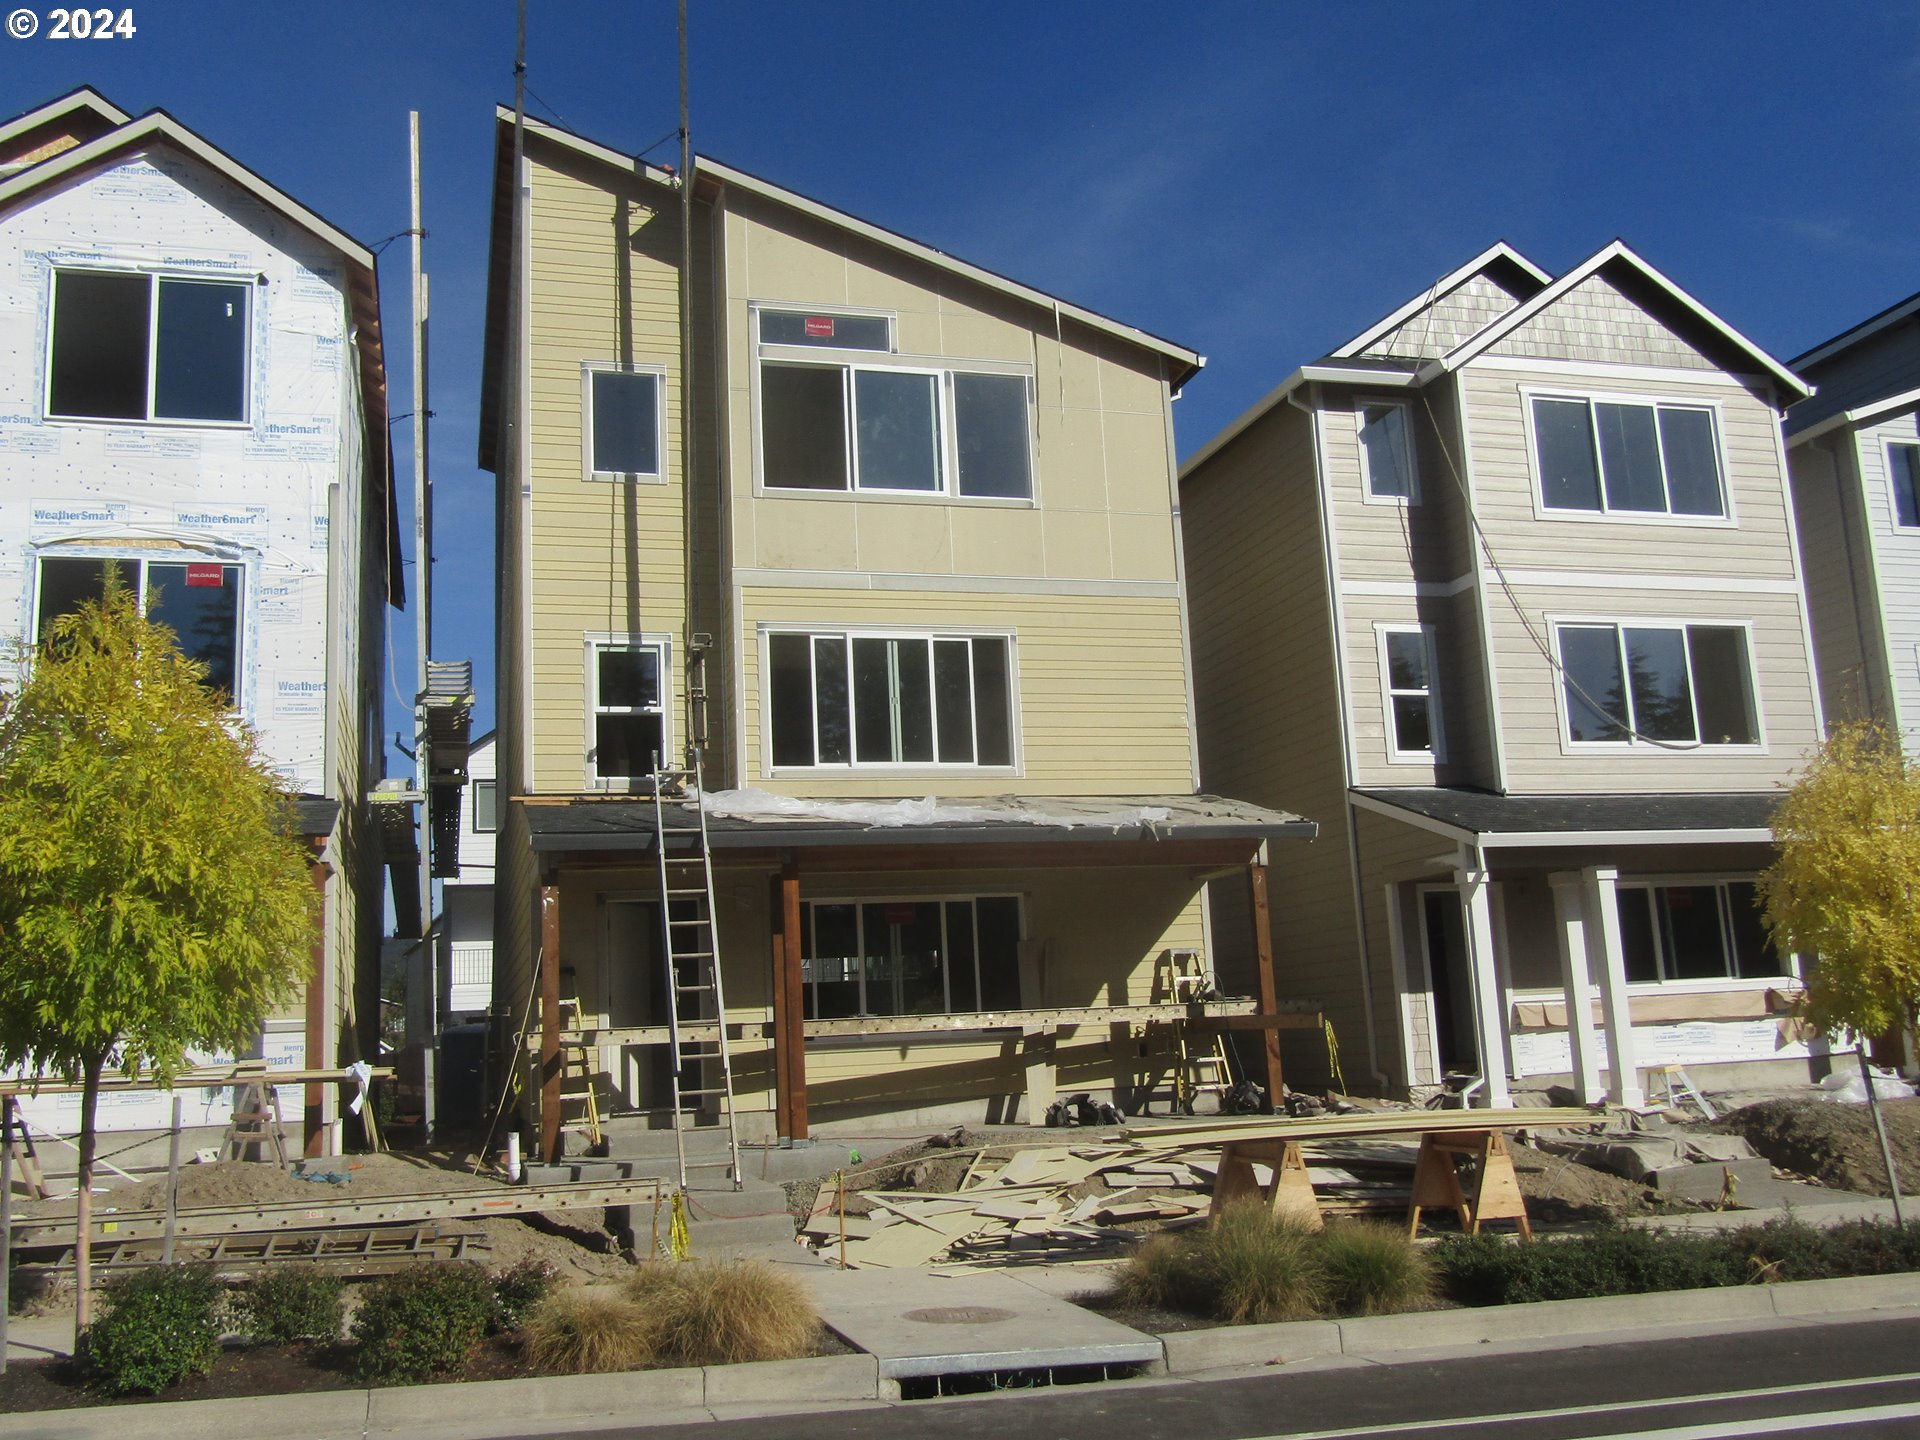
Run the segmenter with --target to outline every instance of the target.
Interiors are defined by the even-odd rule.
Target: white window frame
[[[1605,753],[1686,756],[1761,755],[1769,752],[1765,704],[1761,689],[1751,620],[1719,617],[1632,617],[1549,614],[1547,618],[1553,662],[1552,684],[1562,755]],[[1692,626],[1740,630],[1744,634],[1750,699],[1753,707],[1757,742],[1749,745],[1720,745],[1698,741],[1655,742],[1630,735],[1623,740],[1575,741],[1571,736],[1561,635],[1562,627],[1613,627],[1624,676],[1629,674],[1624,646],[1625,628],[1681,630],[1686,654],[1690,692],[1693,696],[1695,728],[1699,735],[1698,692],[1692,667],[1691,642],[1685,631]]]
[[[1892,531],[1897,534],[1920,534],[1920,524],[1908,525],[1900,521],[1894,451],[1901,448],[1914,450],[1916,455],[1916,472],[1920,472],[1920,441],[1904,437],[1892,436],[1885,439],[1882,445],[1882,458],[1885,469],[1889,507],[1889,521]],[[1916,483],[1916,511],[1920,513],[1920,483]]]
[[[498,795],[498,780],[494,777],[474,777],[471,781],[469,812],[469,831],[476,835],[492,835],[498,832],[499,824]],[[479,797],[483,786],[492,795],[494,808],[493,824],[484,826],[480,824],[480,810]]]
[[[1726,437],[1724,407],[1720,398],[1523,386],[1519,387],[1528,468],[1531,478],[1534,512],[1537,519],[1585,523],[1632,524],[1716,528],[1736,528],[1734,487]],[[1658,411],[1662,407],[1708,411],[1712,421],[1724,514],[1719,516],[1689,515],[1665,511],[1609,510],[1606,501],[1606,478],[1593,406],[1604,403],[1648,407],[1656,411],[1656,440],[1660,447],[1663,489],[1669,489],[1663,439],[1658,435]],[[1546,504],[1535,422],[1535,402],[1541,400],[1586,404],[1600,490],[1600,509],[1594,510],[1550,506]]]
[[[45,291],[46,339],[42,365],[41,418],[48,423],[129,426],[150,426],[196,429],[250,430],[255,422],[254,328],[256,312],[254,275],[219,272],[185,272],[134,266],[124,267],[96,264],[51,266]],[[58,277],[62,274],[139,275],[148,279],[148,311],[146,417],[109,417],[66,414],[54,411],[51,391],[57,317],[55,310]],[[154,416],[155,389],[158,382],[159,296],[162,281],[181,281],[228,284],[245,291],[246,297],[242,368],[245,379],[243,398],[245,414],[239,421]]]
[[[1445,740],[1440,708],[1437,646],[1434,626],[1417,622],[1376,622],[1374,626],[1386,749],[1389,763],[1437,765],[1445,761]],[[1424,691],[1396,690],[1392,687],[1389,650],[1389,636],[1419,634],[1424,644],[1428,685]],[[1393,706],[1394,698],[1422,695],[1427,699],[1432,749],[1426,751],[1401,749]]]
[[[598,771],[596,717],[603,712],[598,702],[599,677],[598,656],[602,650],[632,650],[651,649],[657,651],[660,679],[661,763],[672,765],[674,730],[674,689],[672,681],[672,638],[659,632],[608,632],[588,632],[583,643],[583,687],[584,713],[583,760],[587,789],[609,791],[649,790],[650,776],[602,776]],[[620,708],[605,713],[646,713]]]
[[[1356,397],[1354,401],[1354,431],[1362,483],[1363,503],[1388,506],[1419,505],[1421,498],[1420,470],[1412,404],[1404,398]],[[1406,460],[1409,490],[1406,496],[1375,493],[1367,446],[1365,441],[1366,413],[1369,409],[1393,409],[1401,413],[1406,443]]]
[[[789,302],[752,301],[749,306],[754,348],[751,377],[754,483],[755,496],[795,499],[868,500],[1032,509],[1040,505],[1035,368],[1026,363],[899,354],[897,347],[897,318],[893,312],[849,306],[806,307]],[[841,374],[847,485],[836,489],[782,486],[768,483],[763,424],[762,371],[766,363],[838,370]],[[859,481],[856,371],[883,370],[936,377],[935,418],[938,434],[939,488],[932,490],[863,487]],[[1029,496],[964,496],[959,489],[959,456],[954,379],[958,375],[987,375],[1023,378],[1027,384],[1026,435]],[[842,349],[829,346],[802,346],[767,343],[760,340],[761,310],[888,319],[890,350]]]
[[[1012,628],[926,629],[894,627],[841,627],[804,622],[781,623],[763,622],[758,627],[761,723],[761,774],[775,778],[873,774],[906,775],[916,774],[1018,776],[1024,775],[1017,634]],[[948,640],[1002,639],[1007,643],[1009,742],[1012,764],[992,767],[974,762],[906,761],[879,761],[817,762],[810,766],[774,765],[771,639],[776,635],[805,635],[809,641],[809,666],[813,664],[812,640],[838,637],[848,644],[849,665],[854,640],[893,639]],[[858,731],[850,687],[849,692],[849,754],[858,756]],[[814,754],[819,754],[817,677],[814,681]],[[935,750],[938,754],[938,697],[934,701]],[[968,672],[971,699],[972,673]]]
[[[866,951],[863,907],[870,905],[907,904],[937,904],[940,908],[942,947],[943,1010],[925,1013],[929,1019],[954,1015],[994,1013],[983,1010],[959,1011],[953,1010],[952,965],[946,961],[951,952],[947,937],[946,904],[964,902],[976,905],[980,900],[1013,900],[1018,916],[1015,963],[1019,965],[1018,946],[1026,941],[1028,917],[1025,894],[1009,891],[983,891],[954,894],[841,894],[808,899],[803,934],[814,929],[813,909],[821,906],[842,905],[854,907],[859,949]],[[808,1019],[817,1019],[817,973],[809,973],[802,984]],[[975,997],[983,997],[982,978],[979,967],[979,928],[976,908],[972,959]],[[874,1015],[868,1005],[866,966],[861,964],[858,973],[860,1016]],[[811,971],[821,957],[803,954],[802,968]],[[912,1019],[911,1015],[894,1016],[892,1012],[883,1012],[891,1018]]]
[[[665,485],[668,481],[666,369],[660,365],[596,361],[585,361],[581,365],[582,469],[584,477],[591,482],[629,482]],[[596,470],[593,464],[593,431],[594,421],[593,378],[596,373],[652,376],[655,383],[655,440],[657,469],[653,472]]]
[[[1653,981],[1628,981],[1629,994],[1723,993],[1729,990],[1764,991],[1802,982],[1802,958],[1798,951],[1784,956],[1787,969],[1783,975],[1746,977],[1730,974],[1717,978],[1677,979],[1664,978]],[[1730,945],[1731,936],[1726,927],[1732,900],[1723,887],[1732,884],[1754,884],[1757,877],[1752,873],[1722,872],[1621,876],[1615,889],[1651,891],[1658,888],[1715,887],[1722,925],[1723,951]],[[1657,923],[1654,930],[1657,965],[1664,974],[1666,963]],[[1557,997],[1559,991],[1543,992]]]

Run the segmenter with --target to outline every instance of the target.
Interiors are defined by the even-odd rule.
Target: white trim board
[[[1731,577],[1535,569],[1510,569],[1504,572],[1508,582],[1516,586],[1610,590],[1677,591],[1697,594],[1730,593],[1798,595],[1800,586],[1796,580],[1755,577]]]
[[[1332,352],[1334,357],[1349,358],[1357,356],[1384,335],[1478,275],[1497,259],[1508,260],[1527,272],[1543,286],[1551,284],[1553,277],[1527,259],[1505,241],[1498,241],[1461,266],[1444,275],[1356,337]]]
[[[739,567],[733,572],[739,588],[790,588],[1024,595],[1077,595],[1176,598],[1180,595],[1179,581],[1153,581],[1050,579],[1035,577],[846,571],[808,571],[761,567]]]
[[[1904,391],[1858,408],[1836,413],[1787,437],[1786,445],[1797,446],[1842,428],[1872,424],[1904,410],[1920,408],[1920,388]]]
[[[1417,581],[1343,579],[1338,583],[1342,593],[1357,596],[1371,596],[1395,598],[1450,598],[1470,590],[1476,581],[1470,573],[1447,581]]]
[[[1595,360],[1570,360],[1542,357],[1521,357],[1483,354],[1471,361],[1474,369],[1508,372],[1529,372],[1587,378],[1600,385],[1615,380],[1667,385],[1708,385],[1721,388],[1750,390],[1769,381],[1767,376],[1718,370],[1639,365]]]

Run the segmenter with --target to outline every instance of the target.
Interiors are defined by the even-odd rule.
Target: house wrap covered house
[[[1618,241],[1558,278],[1496,244],[1331,353],[1302,367],[1184,465],[1181,484],[1204,784],[1316,817],[1323,838],[1273,878],[1272,919],[1281,991],[1323,997],[1352,1075],[1365,1068],[1383,1089],[1451,1085],[1498,1106],[1519,1082],[1638,1103],[1650,1069],[1679,1063],[1693,1072],[1808,1056],[1783,1013],[1796,962],[1770,949],[1753,898],[1778,792],[1823,732],[1780,420],[1809,387]]]
[[[382,928],[381,847],[366,798],[381,771],[382,606],[402,600],[389,475],[386,400],[374,258],[369,250],[160,110],[134,117],[84,89],[0,124],[0,636],[33,638],[117,575],[206,667],[292,788],[326,906],[304,1007],[269,1021],[259,1052],[275,1065],[327,1067],[371,1055],[378,1004],[376,960]],[[166,1124],[166,1103],[136,1092],[103,1099],[99,1118],[108,1127]],[[309,1086],[303,1106],[306,1146],[316,1152],[333,1117],[337,1086]],[[71,1099],[26,1100],[30,1117],[57,1128]],[[187,1115],[188,1123],[222,1123],[224,1099]]]
[[[697,753],[705,787],[734,1107],[746,1132],[801,1139],[811,1123],[879,1114],[1037,1119],[1057,1092],[1088,1091],[1136,1102],[1171,1019],[1281,1023],[1254,999],[1207,1004],[1172,976],[1204,967],[1214,942],[1202,893],[1211,877],[1260,893],[1313,827],[1291,816],[1197,793],[1169,399],[1201,364],[1191,351],[1015,283],[716,161],[696,162],[689,256],[681,255],[682,186],[672,173],[564,130],[499,112],[481,463],[500,478],[496,1004],[535,1061],[527,1093],[549,1154],[561,1146],[563,1070],[590,1068],[600,1109],[665,1123],[670,994],[659,877],[653,771]],[[682,368],[682,258],[692,269]]]

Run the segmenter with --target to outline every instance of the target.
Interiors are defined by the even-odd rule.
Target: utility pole
[[[427,1029],[423,1051],[423,1126],[428,1137],[432,1137],[436,1113],[439,966],[434,923],[428,700],[432,593],[432,534],[431,491],[428,476],[428,389],[427,364],[428,282],[424,268],[421,183],[420,115],[410,111],[410,144],[412,292],[412,358],[415,586],[417,667],[415,733],[418,788],[422,796],[419,847],[420,928]]]

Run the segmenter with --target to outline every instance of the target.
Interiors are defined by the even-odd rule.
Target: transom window
[[[1532,399],[1534,438],[1542,504],[1546,509],[1582,512],[1718,517],[1727,515],[1718,433],[1713,409],[1703,406],[1540,396]]]
[[[61,270],[54,274],[46,413],[61,418],[241,422],[248,418],[249,283],[107,271]]]
[[[963,369],[937,360],[923,363],[892,355],[890,324],[885,318],[761,310],[760,415],[762,474],[768,488],[1021,499],[1032,498],[1031,389],[1028,375]],[[844,359],[795,359],[789,352],[796,347],[854,352]]]
[[[1743,627],[1699,624],[1576,624],[1556,625],[1569,742],[1577,744],[1636,743],[1717,746],[1756,746],[1760,740],[1746,632]]]
[[[780,632],[768,636],[771,759],[775,767],[884,766],[1007,768],[1013,765],[1011,641],[1005,636],[927,635]]]
[[[1888,445],[1888,465],[1896,525],[1901,528],[1920,528],[1920,444],[1899,442]]]
[[[1020,902],[1014,895],[921,899],[900,898],[816,901],[805,905],[803,977],[808,1019],[827,1019],[866,1015],[948,1014],[1019,1008]]]
[[[590,366],[585,369],[584,440],[589,474],[595,478],[658,480],[663,477],[663,407],[661,403],[662,371]]]
[[[1409,407],[1402,402],[1370,402],[1361,404],[1357,412],[1362,469],[1368,498],[1417,501],[1418,496]]]
[[[152,621],[171,629],[183,654],[207,667],[206,685],[234,699],[238,696],[239,659],[242,653],[243,565],[210,561],[165,561],[132,557],[95,558],[90,556],[42,555],[38,564],[36,637],[42,642],[49,638],[55,620],[105,596],[110,576],[132,594]]]
[[[1781,977],[1791,973],[1787,963],[1774,948],[1757,909],[1755,884],[1747,880],[1680,884],[1620,883],[1617,894],[1626,977],[1630,982],[1647,983],[1670,981]]]
[[[1394,759],[1435,759],[1439,752],[1439,718],[1434,699],[1434,646],[1430,627],[1416,626],[1380,626],[1382,670],[1386,699],[1389,751]]]
[[[656,763],[671,763],[668,757],[667,691],[667,648],[665,642],[590,641],[587,648],[589,724],[588,775],[590,782],[605,786],[651,779]]]

